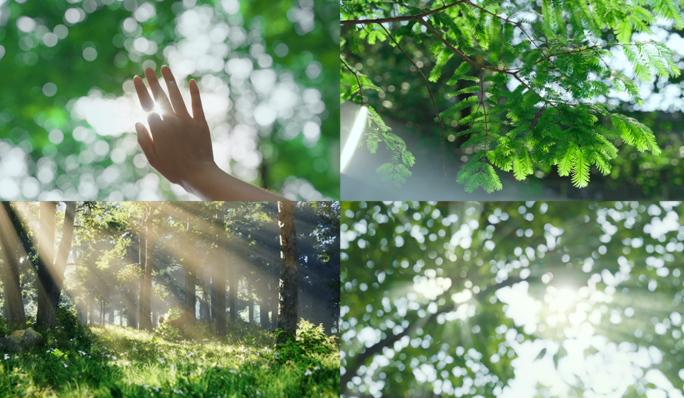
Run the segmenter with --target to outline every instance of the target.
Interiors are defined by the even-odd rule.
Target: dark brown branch
[[[485,143],[488,150],[488,131],[487,116],[485,102],[484,78],[484,69],[480,69],[480,75],[481,93],[480,102],[482,106],[484,116],[485,134]]]
[[[465,0],[460,0],[455,2],[436,9],[432,10],[419,14],[406,16],[383,18],[378,19],[356,20],[346,20],[340,21],[341,25],[368,24],[378,23],[393,22],[409,21],[414,20],[421,20],[425,17],[439,12],[452,7],[466,2]]]
[[[442,153],[443,157],[443,172],[446,178],[445,156],[444,135],[444,128],[442,120],[437,107],[435,99],[430,87],[428,80],[422,71],[406,52],[403,49],[390,33],[384,26],[380,24],[380,25],[386,33],[399,49],[413,65],[416,68],[423,78],[427,87],[435,111],[440,125]]]
[[[531,130],[535,128],[539,119],[542,115],[546,107],[547,103],[544,103],[544,104],[536,114],[531,124],[530,129]]]
[[[596,45],[575,50],[557,53],[551,54],[548,57],[550,63],[550,57],[569,54],[578,53],[584,52],[584,51],[603,47],[611,45],[620,45],[622,44],[614,43],[605,43],[607,44],[600,45]],[[535,65],[543,61],[544,60],[540,60],[535,63]]]
[[[361,99],[361,105],[363,105],[363,102],[364,98],[361,83],[357,73],[353,70],[351,68],[343,59],[340,59],[342,63],[355,77],[357,81],[359,87],[359,91]]]
[[[392,345],[403,337],[411,334],[416,330],[423,327],[429,323],[435,321],[438,315],[454,311],[456,306],[455,304],[450,304],[427,317],[418,320],[412,323],[400,333],[393,335],[389,335],[379,342],[372,346],[367,348],[355,357],[354,358],[354,364],[350,367],[346,368],[346,373],[341,376],[341,391],[347,391],[346,385],[357,373],[358,368],[364,364],[366,360],[381,352],[383,348],[388,347]]]
[[[451,312],[456,310],[458,305],[450,299],[452,292],[446,291],[441,295],[453,303],[446,305],[429,316],[420,319],[412,323],[403,331],[395,335],[389,335],[380,341],[354,357],[348,357],[348,365],[345,369],[346,373],[341,376],[341,393],[348,391],[346,385],[357,373],[358,369],[371,357],[382,352],[385,347],[389,347],[406,335],[410,335],[416,330],[424,327],[428,324],[435,321],[439,315]],[[497,284],[488,287],[478,293],[472,294],[475,300],[482,300],[503,287],[510,286],[523,280],[517,277],[510,277],[505,280]],[[351,358],[355,359],[353,364],[349,365]],[[533,277],[527,277],[528,281],[536,279]]]

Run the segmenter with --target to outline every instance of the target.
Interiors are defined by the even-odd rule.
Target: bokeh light
[[[239,178],[273,190],[293,199],[316,200],[339,197],[339,135],[336,128],[339,118],[335,76],[324,72],[329,53],[337,53],[339,36],[329,28],[337,19],[334,1],[314,5],[313,1],[286,2],[266,11],[260,2],[241,4],[236,0],[212,2],[187,0],[171,4],[137,0],[73,2],[41,8],[30,3],[15,4],[0,0],[0,63],[4,71],[26,77],[9,87],[0,88],[0,200],[126,200],[197,199],[168,181],[150,167],[137,143],[134,127],[136,121],[148,125],[131,80],[149,67],[158,71],[166,63],[172,70],[189,109],[188,80],[197,80],[210,129],[218,166]]]

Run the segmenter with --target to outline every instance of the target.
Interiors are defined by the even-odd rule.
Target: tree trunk
[[[17,215],[11,207],[9,202],[2,202],[2,207],[0,207],[0,245],[2,250],[3,262],[2,273],[5,303],[5,311],[7,319],[12,326],[25,325],[26,319],[20,284],[19,259],[20,242],[19,241],[20,221]]]
[[[90,313],[89,317],[90,323],[91,325],[95,325],[95,306],[94,293],[89,294],[89,313]]]
[[[247,286],[248,308],[248,323],[251,323],[250,324],[254,322],[254,301],[252,295],[252,286],[249,282],[249,280],[247,280]]]
[[[228,257],[232,260],[228,267],[229,277],[228,275],[229,283],[229,299],[230,315],[230,319],[232,323],[237,323],[237,300],[238,282],[237,273],[235,269],[235,263],[233,253]]]
[[[295,338],[297,329],[298,318],[297,314],[298,304],[298,262],[294,216],[295,202],[278,202],[278,215],[280,234],[281,258],[280,283],[280,297],[279,304],[278,325],[284,332],[278,335],[277,343],[281,344],[290,339]]]
[[[262,329],[266,329],[270,326],[269,324],[268,309],[266,304],[268,300],[268,287],[267,283],[264,283],[267,274],[267,270],[265,268],[265,273],[260,279],[258,294],[259,307],[260,321],[260,326]]]
[[[189,266],[187,266],[185,274],[185,310],[193,315],[192,316],[191,320],[194,320],[196,316],[195,305],[196,307],[196,297],[195,293],[196,285],[196,281],[195,274],[191,271]]]
[[[206,286],[206,282],[207,278],[204,272],[205,267],[202,267],[202,270],[199,281],[201,286],[202,291],[202,295],[201,302],[202,306],[200,312],[200,318],[203,322],[206,321],[209,325],[210,330],[210,322],[209,317],[210,313],[209,304],[209,300]]]
[[[38,295],[37,324],[40,326],[55,326],[48,323],[50,319],[54,319],[55,315],[49,300],[49,295],[54,294],[53,292],[56,288],[56,284],[53,266],[54,259],[55,222],[56,202],[40,202],[39,223],[39,230],[37,234],[38,258],[37,271],[37,291]]]
[[[211,310],[210,318],[212,321],[216,321],[217,306],[216,308],[217,300],[217,293],[216,268],[216,264],[213,264],[211,268],[212,269],[210,283],[209,292],[210,304],[210,312]]]
[[[76,205],[76,202],[65,202],[66,206],[62,237],[54,262],[54,267],[52,259],[48,259],[43,263],[47,266],[51,282],[45,287],[45,295],[42,308],[41,306],[40,295],[37,319],[37,324],[52,327],[56,326],[56,313],[58,306],[64,279],[64,275],[67,259],[71,249],[73,237]],[[50,233],[52,237],[51,247],[54,249],[54,213],[50,215],[52,218],[52,228],[46,233]],[[51,210],[54,211],[54,206],[50,205]],[[50,202],[41,202],[41,206],[45,203]]]
[[[221,264],[217,267],[216,278],[216,282],[215,286],[216,290],[216,334],[220,336],[226,336],[226,284],[225,265]]]
[[[144,235],[143,244],[144,250],[144,272],[142,284],[140,289],[139,312],[138,316],[139,320],[139,329],[151,331],[152,327],[150,315],[151,287],[151,283],[153,255],[153,249],[151,236],[152,232],[152,214],[153,208],[148,204],[143,221]]]
[[[225,336],[227,327],[226,322],[226,264],[223,262],[226,260],[220,257],[221,247],[228,247],[220,243],[225,241],[225,235],[222,236],[217,236],[216,240],[219,245],[216,250],[215,263],[214,283],[215,299],[212,303],[215,301],[216,322],[216,334],[219,336]],[[224,202],[223,210],[227,211],[227,203]],[[221,214],[222,217],[224,213],[218,213],[217,211],[217,216]],[[221,222],[220,227],[224,226],[223,222]],[[220,228],[221,232],[224,228]]]
[[[195,308],[196,302],[196,297],[195,293],[196,285],[196,276],[192,269],[190,264],[185,264],[185,292],[184,309],[192,315],[190,319],[189,323],[194,323],[196,316],[196,312]],[[188,212],[186,223],[186,233],[189,237],[190,229],[190,222],[191,216]]]
[[[136,323],[136,307],[135,296],[133,287],[129,285],[128,289],[126,290],[127,294],[125,294],[123,298],[123,302],[125,310],[126,324],[127,327],[135,327]],[[131,285],[135,282],[131,281]]]
[[[279,264],[274,262],[271,266],[270,283],[270,301],[269,305],[270,313],[270,329],[275,330],[278,326],[278,315],[279,283],[279,279],[280,269]]]

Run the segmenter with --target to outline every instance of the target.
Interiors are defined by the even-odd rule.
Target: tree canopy
[[[452,142],[461,148],[465,163],[460,169],[456,179],[469,193],[480,186],[488,192],[501,189],[499,170],[509,172],[519,181],[536,172],[548,174],[555,168],[560,176],[569,176],[575,187],[586,187],[589,182],[591,168],[604,175],[611,173],[619,152],[625,145],[641,152],[650,152],[657,160],[661,149],[652,130],[641,121],[625,114],[627,108],[641,105],[642,86],[655,81],[664,82],[679,75],[679,55],[663,43],[652,38],[641,39],[661,24],[682,29],[681,11],[677,1],[638,2],[627,6],[618,1],[551,1],[506,3],[457,1],[403,2],[342,1],[342,34],[341,99],[359,101],[370,108],[366,146],[374,153],[383,141],[394,157],[377,170],[383,177],[400,185],[405,181],[415,160],[402,140],[391,133],[374,108],[380,106],[384,113],[401,112],[401,120],[426,122],[434,118],[426,140],[440,135],[442,150]],[[612,56],[630,64],[629,68],[609,62]],[[409,116],[419,110],[424,113]]]
[[[52,227],[45,222],[44,211],[59,204],[41,201],[42,207],[33,202],[12,202],[13,209],[19,216],[23,234],[19,237],[29,250],[17,249],[11,239],[0,242],[0,266],[6,271],[10,260],[17,259],[18,282],[23,294],[19,306],[25,308],[30,320],[40,315],[40,293],[36,288],[41,266],[56,278],[64,274],[64,293],[56,299],[74,305],[85,324],[115,324],[144,329],[156,326],[160,315],[190,303],[190,312],[200,320],[217,325],[218,291],[223,291],[224,311],[232,322],[246,322],[271,331],[277,326],[280,256],[277,203],[217,202],[177,203],[159,202],[67,202],[72,208],[71,230],[74,236],[66,236],[64,205],[59,205],[57,216],[52,218]],[[334,250],[338,243],[339,202],[308,202],[293,209],[298,255],[296,262],[300,277],[295,282],[295,288],[300,290],[297,316],[323,326],[329,334],[338,331],[339,293],[332,290],[334,280],[339,287],[339,252]],[[57,276],[45,251],[50,243],[50,230],[52,235],[52,245],[63,245],[66,238],[73,239],[66,263]],[[3,297],[6,310],[9,304],[6,289]],[[4,273],[5,289],[10,286]],[[11,235],[3,228],[3,238]],[[226,290],[231,298],[226,300]]]
[[[684,339],[682,319],[684,291],[680,252],[684,251],[684,227],[680,224],[684,209],[679,202],[461,202],[457,203],[427,202],[344,202],[341,230],[342,336],[342,396],[426,397],[435,395],[520,397],[645,396],[683,396]]]

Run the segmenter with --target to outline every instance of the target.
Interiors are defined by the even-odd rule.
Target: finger
[[[153,110],[154,106],[154,103],[150,96],[148,91],[142,80],[139,76],[135,76],[133,80],[136,91],[142,107],[145,112],[149,112]]]
[[[169,67],[167,66],[162,66],[161,71],[166,83],[171,103],[176,114],[178,116],[186,117],[189,116],[184,102],[181,94],[174,77]]]
[[[145,76],[147,77],[148,83],[153,94],[155,100],[159,105],[162,111],[162,114],[172,114],[173,112],[172,108],[166,95],[161,87],[154,71],[152,68],[147,68],[145,71]]]
[[[137,134],[138,142],[142,149],[150,164],[154,163],[156,159],[156,154],[153,142],[149,132],[142,123],[137,123],[135,124]]]
[[[191,80],[189,85],[190,89],[192,104],[193,118],[197,121],[202,122],[206,124],[206,121],[202,106],[199,89],[195,80]]]

